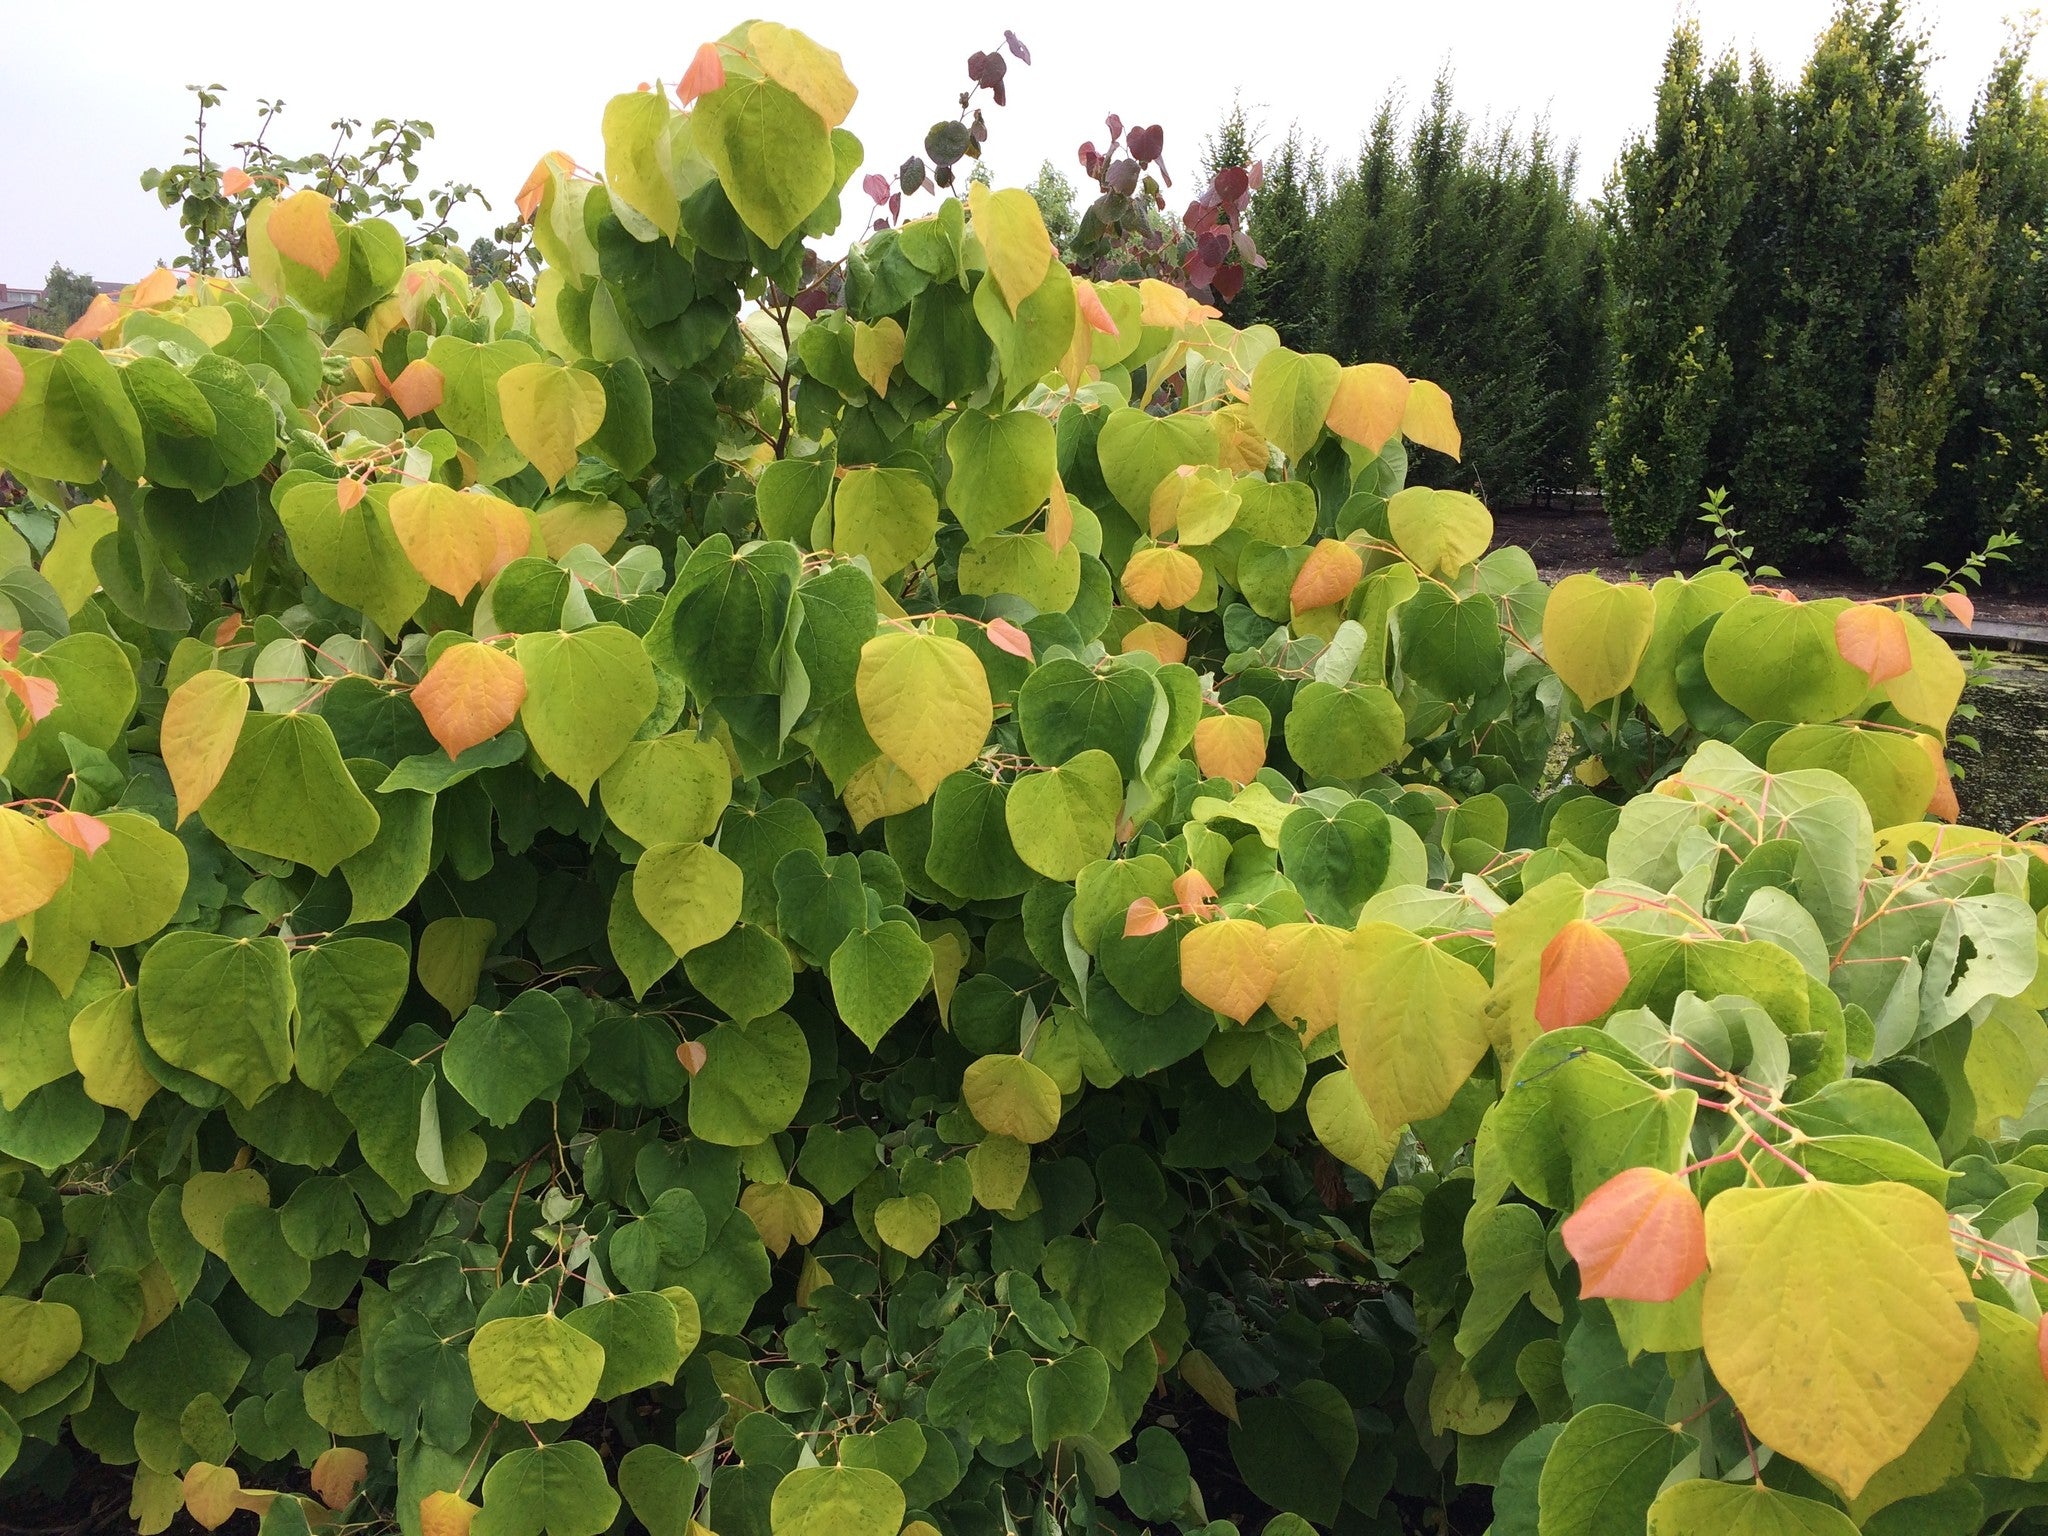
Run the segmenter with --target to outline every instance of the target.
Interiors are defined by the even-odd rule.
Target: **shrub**
[[[2027,843],[1935,823],[1961,666],[1900,606],[1791,601],[1726,570],[1646,588],[1575,576],[1548,590],[1467,495],[1404,485],[1405,440],[1458,452],[1448,399],[1427,381],[1287,350],[1157,282],[1087,284],[1058,264],[1029,195],[983,188],[851,249],[837,307],[804,265],[858,160],[839,61],[799,34],[754,22],[698,55],[685,114],[657,90],[608,104],[604,179],[548,156],[521,198],[547,262],[530,309],[301,189],[255,207],[246,280],[152,275],[57,351],[0,347],[0,466],[24,482],[0,570],[0,1471],[10,1508],[120,1467],[142,1531],[253,1514],[272,1536],[340,1521],[431,1536],[592,1536],[615,1525],[793,1536],[1081,1530],[1393,1530],[1493,1506],[1505,1529],[1825,1529],[2029,1505],[2048,1432],[2035,1340],[2044,869]]]

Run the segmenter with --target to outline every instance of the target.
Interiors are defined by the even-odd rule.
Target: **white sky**
[[[513,0],[456,9],[424,2],[366,10],[264,0],[215,0],[197,7],[138,0],[69,5],[0,0],[6,40],[6,148],[0,152],[0,280],[35,287],[54,260],[105,279],[131,279],[182,248],[173,216],[136,185],[143,168],[175,159],[191,124],[186,82],[225,83],[231,94],[208,140],[223,147],[252,128],[257,96],[282,96],[289,106],[273,141],[295,151],[326,142],[337,115],[426,117],[438,131],[422,166],[428,180],[476,181],[508,217],[513,193],[540,154],[558,147],[600,167],[599,119],[605,99],[648,78],[676,79],[698,44],[726,31],[744,11],[650,0]],[[1166,162],[1186,191],[1204,139],[1236,93],[1274,131],[1293,121],[1343,154],[1354,147],[1375,103],[1391,85],[1418,102],[1442,62],[1454,67],[1459,104],[1476,118],[1549,118],[1557,138],[1581,147],[1581,196],[1594,194],[1626,138],[1649,118],[1660,61],[1680,5],[1668,0],[1366,0],[1333,3],[1176,0],[1154,5],[1042,0],[984,12],[875,0],[780,0],[765,12],[840,51],[861,95],[847,126],[864,140],[871,169],[893,169],[965,85],[965,56],[1016,29],[1035,62],[1010,68],[1008,107],[991,111],[987,160],[1000,185],[1027,182],[1047,157],[1078,180],[1073,153],[1109,112],[1166,127]],[[2024,0],[1917,0],[1935,52],[1933,89],[1959,123]],[[1833,9],[1833,0],[1693,0],[1710,48],[1760,53],[1782,74],[1797,70]],[[479,212],[463,225],[473,235],[496,222]]]

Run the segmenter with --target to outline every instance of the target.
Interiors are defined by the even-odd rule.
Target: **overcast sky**
[[[727,30],[744,12],[662,0],[514,0],[457,8],[419,3],[366,10],[264,0],[215,0],[198,7],[129,0],[72,5],[6,0],[6,149],[0,153],[0,281],[34,287],[55,260],[105,279],[131,279],[182,248],[174,218],[136,184],[141,170],[177,158],[191,123],[187,82],[224,83],[231,93],[208,137],[223,147],[252,128],[257,96],[281,96],[289,104],[273,141],[295,151],[329,142],[337,115],[425,117],[438,131],[423,167],[429,180],[475,181],[506,217],[517,187],[540,154],[556,147],[601,166],[600,115],[606,98],[652,78],[676,79],[698,44]],[[839,51],[861,94],[847,126],[864,141],[870,168],[889,170],[920,145],[925,127],[953,106],[968,52],[997,46],[1007,25],[1032,49],[1033,65],[1011,67],[1008,107],[991,111],[987,161],[1000,184],[1027,182],[1047,157],[1072,174],[1078,143],[1100,135],[1104,113],[1164,125],[1167,164],[1184,187],[1196,168],[1202,142],[1236,94],[1273,134],[1293,123],[1342,154],[1353,149],[1373,106],[1390,87],[1418,101],[1441,65],[1454,69],[1459,103],[1474,116],[1526,122],[1546,114],[1558,139],[1579,144],[1582,196],[1595,194],[1625,140],[1649,118],[1661,57],[1680,7],[1669,0],[1480,0],[1123,4],[1039,0],[1010,9],[896,4],[896,0],[782,0],[765,11]],[[1934,94],[1959,123],[2024,0],[1919,0],[1918,16],[1932,37]],[[1709,46],[1759,53],[1781,72],[1796,71],[1834,8],[1833,0],[1693,0]],[[480,234],[496,221],[479,212],[464,228]]]

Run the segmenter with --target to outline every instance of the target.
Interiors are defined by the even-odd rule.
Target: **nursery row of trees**
[[[1927,91],[1928,46],[1895,0],[1846,0],[1797,79],[1704,48],[1696,26],[1681,24],[1668,51],[1653,124],[1628,146],[1597,200],[1575,198],[1576,159],[1544,132],[1478,127],[1456,109],[1447,79],[1411,121],[1391,102],[1376,113],[1355,160],[1339,161],[1295,132],[1263,150],[1265,177],[1248,222],[1268,266],[1251,274],[1230,318],[1275,326],[1287,342],[1354,358],[1400,356],[1458,394],[1473,450],[1457,473],[1497,503],[1546,487],[1598,484],[1625,551],[1679,545],[1705,487],[1726,484],[1765,553],[1785,563],[1844,553],[1868,574],[1888,579],[2009,528],[2026,538],[2038,574],[2048,541],[2048,394],[2035,362],[2048,342],[2048,285],[2040,264],[2048,211],[2048,102],[2027,71],[2028,36],[2008,44],[1961,125],[1945,119]],[[1240,110],[1214,136],[1215,158],[1231,161],[1257,133]]]

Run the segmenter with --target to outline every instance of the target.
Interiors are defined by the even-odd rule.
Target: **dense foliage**
[[[28,488],[0,542],[0,1496],[12,1511],[123,1468],[134,1521],[487,1536],[742,1536],[1465,1529],[1568,1535],[1978,1531],[2048,1503],[2048,1387],[2038,1357],[2047,870],[2034,843],[1954,827],[1942,746],[1965,674],[1906,603],[1801,602],[1727,569],[1647,587],[1576,576],[1548,589],[1470,495],[1405,484],[1408,444],[1461,452],[1443,389],[1237,329],[1164,282],[1092,282],[1059,264],[1030,194],[980,187],[853,245],[833,308],[805,264],[862,159],[837,55],[758,21],[700,52],[684,84],[608,103],[603,176],[548,155],[519,199],[545,261],[530,307],[302,187],[254,203],[245,278],[154,273],[51,348],[0,345],[0,465]]]
[[[1608,194],[1616,387],[1597,442],[1603,492],[1623,548],[1678,545],[1702,484],[1726,484],[1770,556],[1785,562],[1832,549],[1875,577],[1892,580],[1932,556],[1950,559],[2006,528],[2020,534],[2037,577],[2044,546],[2038,460],[2048,421],[2035,373],[2045,336],[2037,298],[2040,230],[2048,226],[2048,102],[2024,74],[2030,35],[2005,49],[1958,138],[1935,115],[1925,83],[1927,50],[1895,0],[1848,0],[1795,83],[1702,54],[1696,27],[1682,25],[1668,54],[1653,128],[1626,150]]]

